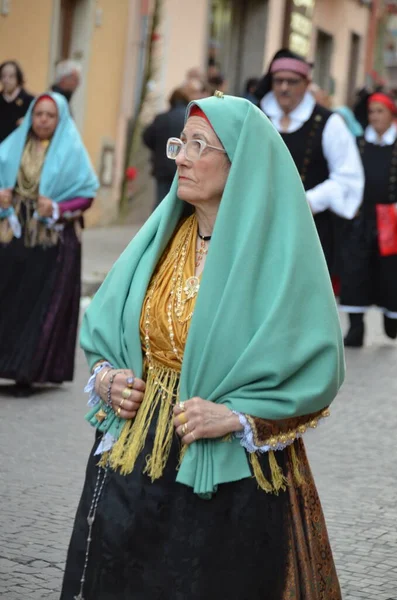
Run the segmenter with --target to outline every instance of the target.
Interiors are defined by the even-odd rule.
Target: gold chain
[[[186,323],[193,316],[193,311],[190,312],[187,317],[182,318],[183,313],[186,302],[192,299],[196,294],[185,299],[182,298],[183,289],[183,275],[188,254],[187,249],[196,220],[192,219],[191,223],[182,242],[177,248],[171,257],[165,264],[168,264],[174,260],[172,280],[172,287],[169,294],[169,299],[167,305],[168,332],[171,345],[174,354],[178,360],[183,360],[175,342],[175,334],[173,326],[172,317],[173,310],[180,324]],[[147,296],[145,312],[145,325],[144,329],[145,335],[145,354],[148,364],[149,371],[153,369],[153,364],[150,340],[151,306],[153,295],[157,287],[159,275],[157,276],[149,288]]]

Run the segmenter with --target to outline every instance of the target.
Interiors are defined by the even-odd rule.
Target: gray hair
[[[55,83],[59,83],[63,78],[68,76],[76,72],[80,75],[82,70],[81,64],[76,61],[72,60],[65,60],[60,62],[56,65],[55,72]]]

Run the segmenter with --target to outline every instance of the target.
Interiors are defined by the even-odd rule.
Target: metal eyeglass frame
[[[192,162],[194,162],[200,159],[203,152],[206,148],[208,148],[220,151],[223,153],[227,152],[222,148],[216,147],[209,144],[203,140],[196,139],[194,140],[189,140],[188,142],[184,142],[178,138],[172,137],[167,140],[166,148],[166,152],[167,158],[175,161],[180,152],[180,150],[176,156],[170,156],[169,147],[172,144],[180,144],[182,149],[184,150],[186,159]],[[200,148],[198,157],[193,159],[189,157],[188,152],[188,147],[192,142],[199,144]]]

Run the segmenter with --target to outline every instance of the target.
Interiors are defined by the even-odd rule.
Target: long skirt
[[[98,457],[93,454],[100,441],[96,441],[88,463],[84,488],[78,508],[67,558],[61,600],[193,600],[218,600],[226,598],[244,600],[341,600],[341,594],[320,503],[301,440],[294,442],[305,484],[296,487],[288,451],[277,452],[277,460],[288,480],[287,490],[276,495],[266,493],[259,488],[254,477],[218,486],[218,490],[209,501],[196,496],[190,488],[175,482],[180,446],[176,435],[163,477],[153,482],[143,473],[146,455],[153,442],[154,430],[151,426],[145,448],[132,473],[126,476],[109,470],[101,495],[92,527],[90,547],[87,554],[88,518],[95,488],[101,488],[102,479],[98,480]],[[260,459],[266,476],[270,477],[268,460],[265,455]],[[81,581],[86,557],[88,561],[82,588]]]
[[[81,259],[81,244],[72,225],[68,225],[61,233],[57,245],[49,247],[37,246],[28,248],[24,243],[24,235],[19,239],[15,238],[8,244],[0,246],[0,263],[1,267],[0,288],[0,378],[9,379],[25,384],[50,382],[59,383],[73,380],[75,346],[78,322],[80,295]]]
[[[347,312],[365,312],[371,305],[375,305],[382,309],[388,317],[397,319],[397,255],[383,256],[379,253],[378,234],[375,220],[361,215],[353,220],[349,234],[344,241],[343,248],[343,265],[341,283],[341,293],[340,297],[341,309]]]

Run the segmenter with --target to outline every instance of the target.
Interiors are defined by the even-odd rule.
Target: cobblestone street
[[[397,453],[396,436],[397,414],[397,345],[381,335],[379,315],[374,312],[369,315],[367,344],[363,350],[347,352],[348,376],[342,392],[334,404],[331,417],[315,431],[308,434],[306,441],[312,466],[323,503],[343,592],[343,600],[397,600]],[[0,391],[0,434],[2,453],[0,472],[0,596],[1,600],[58,600],[66,551],[84,475],[85,464],[93,438],[92,431],[84,420],[85,400],[82,391],[88,374],[82,353],[78,351],[75,382],[58,388],[50,388],[28,399],[16,399],[9,396],[4,381]]]

